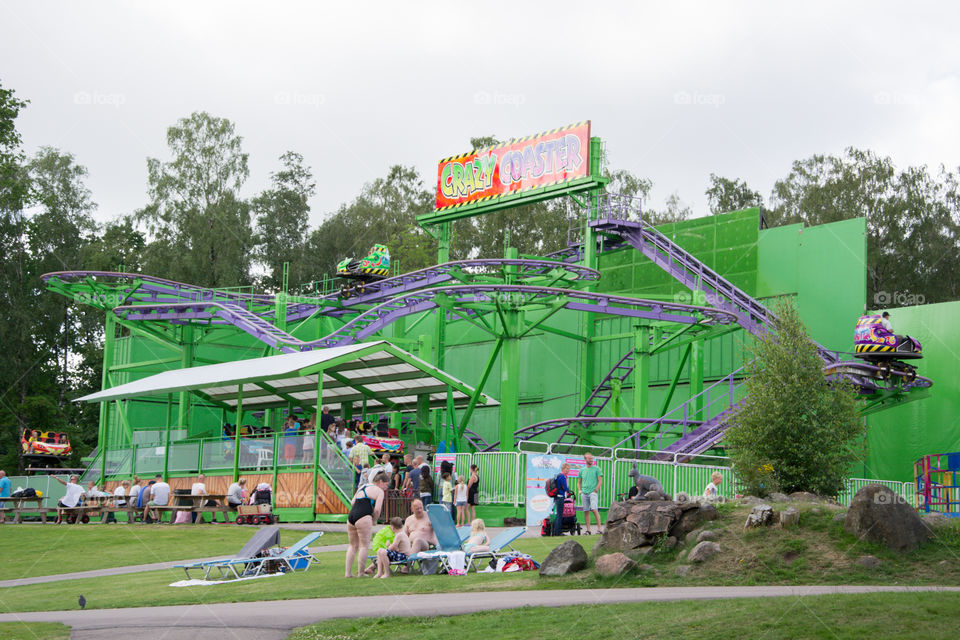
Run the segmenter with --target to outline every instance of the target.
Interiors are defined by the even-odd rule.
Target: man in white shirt
[[[151,508],[158,506],[167,506],[169,501],[170,485],[163,481],[161,474],[157,474],[155,481],[151,488],[150,499],[146,504],[143,516],[145,520],[152,515],[156,522],[160,523],[159,511]]]
[[[890,334],[894,334],[894,329],[893,331],[892,323],[890,320],[890,316],[889,312],[883,312],[882,315],[881,324]]]
[[[58,503],[58,517],[57,521],[61,523],[65,522],[63,518],[63,509],[72,509],[77,507],[84,494],[84,488],[78,484],[79,479],[79,475],[71,475],[68,482],[54,475],[55,479],[66,487],[66,492],[64,496]]]
[[[130,485],[130,481],[124,480],[116,487],[113,493],[114,499],[114,508],[123,508],[126,504],[126,493]],[[103,522],[110,523],[115,523],[116,520],[114,512],[108,511]]]

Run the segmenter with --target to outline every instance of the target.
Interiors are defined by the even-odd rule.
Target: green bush
[[[731,421],[726,440],[736,473],[749,490],[768,493],[778,488],[785,492],[808,491],[822,495],[835,495],[842,489],[849,470],[864,454],[866,425],[857,412],[855,392],[849,384],[842,382],[827,384],[821,371],[823,364],[793,305],[782,300],[775,308],[778,320],[774,330],[757,339],[749,349],[754,360],[748,365],[747,396]]]

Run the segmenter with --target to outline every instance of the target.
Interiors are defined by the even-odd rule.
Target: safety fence
[[[742,492],[728,457],[682,454],[664,451],[521,441],[522,452],[456,453],[455,467],[458,474],[468,475],[470,465],[477,465],[480,479],[479,499],[480,505],[520,507],[525,504],[527,456],[557,454],[580,458],[589,451],[594,457],[603,477],[598,498],[601,510],[626,496],[634,483],[631,471],[656,478],[666,493],[673,495],[683,492],[693,497],[701,495],[715,473],[720,473],[719,495],[729,499]],[[241,471],[288,471],[311,468],[315,458],[344,496],[352,495],[354,474],[342,451],[325,434],[288,436],[279,433],[257,438],[241,438],[239,465]],[[208,439],[173,443],[167,446],[141,445],[105,452],[107,477],[139,475],[143,477],[160,473],[184,474],[220,472],[233,469],[235,440]],[[912,482],[851,478],[837,497],[839,504],[848,505],[857,491],[868,484],[881,484],[890,488],[910,504],[915,505],[915,486]],[[20,479],[20,486],[32,486],[57,499],[63,495],[63,486],[45,475]],[[83,476],[81,482],[100,482],[101,463],[98,457]],[[570,488],[579,495],[577,480],[573,478]]]

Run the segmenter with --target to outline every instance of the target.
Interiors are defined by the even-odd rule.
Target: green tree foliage
[[[434,264],[436,260],[436,241],[415,224],[416,217],[432,210],[435,196],[427,189],[414,168],[397,165],[391,167],[386,176],[364,186],[359,196],[348,204],[344,204],[309,235],[304,262],[306,272],[315,278],[334,273],[337,263],[345,257],[359,258],[366,255],[374,243],[386,244],[391,251],[391,260],[403,271],[410,271]]]
[[[868,303],[878,307],[887,306],[894,294],[920,294],[927,303],[956,299],[960,293],[960,212],[958,207],[956,175],[941,169],[938,175],[932,176],[925,167],[912,167],[899,171],[889,157],[881,157],[870,151],[848,148],[842,156],[816,155],[794,163],[789,175],[774,185],[768,222],[772,225],[801,222],[809,226],[864,216],[867,222],[867,247]]]
[[[96,408],[78,406],[71,402],[77,390],[99,386],[99,360],[86,361],[85,354],[99,351],[102,319],[88,309],[78,308],[59,296],[44,295],[41,277],[45,272],[85,268],[88,247],[97,230],[91,216],[94,205],[84,182],[87,172],[71,155],[46,146],[28,160],[23,157],[12,120],[0,126],[6,133],[3,163],[12,168],[0,178],[0,189],[4,194],[0,224],[0,291],[6,311],[5,322],[0,323],[0,338],[4,345],[0,370],[0,468],[16,470],[19,433],[27,427],[67,431],[76,449],[75,462],[96,440]]]
[[[248,156],[242,149],[242,137],[238,135],[232,122],[203,112],[195,112],[167,130],[167,143],[173,159],[169,163],[150,157],[147,162],[150,203],[137,213],[137,219],[146,224],[151,241],[146,250],[145,267],[150,274],[210,287],[249,285],[252,259],[253,239],[249,204],[239,197],[239,191],[249,175]]]
[[[282,169],[271,174],[272,186],[253,200],[252,207],[256,222],[255,238],[258,256],[267,272],[259,284],[268,291],[277,291],[281,289],[283,262],[291,262],[290,286],[308,282],[312,279],[306,271],[307,265],[304,258],[308,236],[309,200],[316,192],[316,185],[310,168],[305,166],[303,156],[289,150],[280,157]]]
[[[713,215],[755,207],[764,208],[763,198],[760,193],[749,188],[745,181],[738,179],[730,179],[710,173],[710,186],[705,192],[708,198],[709,209]]]
[[[793,305],[783,300],[775,308],[778,319],[774,332],[767,334],[750,347],[754,359],[748,367],[747,394],[726,435],[726,443],[739,476],[755,483],[751,489],[760,492],[772,490],[771,482],[760,488],[755,482],[768,474],[765,465],[771,466],[772,484],[787,492],[806,491],[829,496],[838,493],[854,463],[864,455],[866,425],[857,412],[855,394],[847,384],[827,384],[821,371],[823,364]]]

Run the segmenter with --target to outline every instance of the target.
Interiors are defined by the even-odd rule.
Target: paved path
[[[224,558],[226,556],[215,556],[206,558],[165,562],[109,568],[79,572],[5,580],[0,581],[0,588],[37,584],[68,580],[102,577],[173,568],[177,565],[194,563]],[[335,552],[346,552],[347,544],[309,547],[310,553]]]
[[[180,639],[215,640],[284,640],[292,629],[327,619],[348,617],[450,615],[527,606],[545,606],[556,607],[569,605],[682,600],[694,600],[888,592],[960,591],[960,587],[816,586],[750,586],[744,587],[681,587],[485,592],[450,594],[440,597],[436,594],[354,597],[136,608],[0,614],[0,622],[21,621],[44,621],[61,622],[73,627],[73,640],[101,639],[176,640]]]

